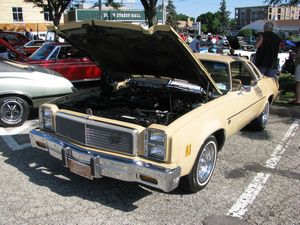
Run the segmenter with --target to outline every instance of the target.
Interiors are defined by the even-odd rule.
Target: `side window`
[[[68,58],[77,59],[82,58],[85,56],[82,54],[76,49],[72,47],[70,48],[69,49],[67,54],[68,56]]]
[[[67,58],[68,48],[69,47],[60,47],[60,49],[59,53],[57,57],[57,59],[66,59]]]
[[[55,51],[54,51],[49,59],[49,60],[53,60],[57,59],[57,56],[60,48],[56,48]]]
[[[202,63],[209,73],[219,89],[224,93],[228,92],[229,88],[229,75],[228,64],[222,63],[224,62],[220,62],[205,60],[201,60]]]
[[[255,78],[248,66],[247,66],[245,62],[241,62],[235,61],[237,62],[233,62],[230,64],[231,68],[232,83],[234,86],[234,83],[241,83],[242,86],[251,86],[255,84]]]
[[[251,67],[258,79],[259,79],[263,76],[261,74],[255,65],[251,62],[249,62],[250,67]]]

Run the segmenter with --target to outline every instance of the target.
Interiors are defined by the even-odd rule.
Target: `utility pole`
[[[99,14],[99,20],[102,20],[102,4],[101,0],[98,0]]]
[[[165,0],[162,0],[162,23],[164,26],[166,19],[166,14],[165,16],[166,13],[165,6],[166,8],[165,4]]]

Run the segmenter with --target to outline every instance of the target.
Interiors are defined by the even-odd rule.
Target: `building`
[[[68,11],[66,16],[65,19],[66,23],[69,22],[79,22],[84,20],[95,19],[107,20],[120,22],[124,22],[138,24],[146,24],[145,15],[143,10],[122,9],[116,10],[110,9],[106,9],[99,11],[99,9],[75,9]],[[158,23],[162,24],[162,14],[163,13],[159,12],[157,13]]]
[[[106,9],[99,11],[99,9],[74,9],[68,11],[65,17],[65,23],[72,22],[79,22],[85,20],[95,19],[99,19],[113,21],[130,23],[146,25],[144,10],[121,9],[117,10],[110,9]],[[157,12],[157,14],[158,24],[162,24],[162,12]]]
[[[235,8],[235,18],[237,21],[237,27],[240,28],[255,21],[260,20],[299,20],[300,18],[300,7],[298,6],[287,6],[281,5],[283,6],[261,6],[245,7],[241,7]]]
[[[31,3],[26,3],[22,0],[0,0],[0,29],[7,31],[11,31],[24,32],[24,29],[32,29],[34,33],[39,32],[47,32],[47,26],[53,24],[49,19],[49,13],[45,11],[46,12],[40,12],[44,10],[43,9],[36,7]],[[60,21],[63,22],[63,19]]]

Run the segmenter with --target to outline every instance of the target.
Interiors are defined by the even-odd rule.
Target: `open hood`
[[[220,93],[200,62],[191,50],[171,27],[159,25],[146,29],[141,26],[132,24],[91,20],[86,22],[74,23],[59,26],[60,35],[70,43],[90,57],[109,76],[124,75],[128,76],[133,75],[152,75],[156,77],[167,77],[185,80],[197,84],[206,89],[208,85],[215,90]]]

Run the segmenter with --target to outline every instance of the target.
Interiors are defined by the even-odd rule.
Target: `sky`
[[[173,0],[176,8],[177,14],[182,13],[192,17],[196,18],[201,14],[208,12],[212,12],[213,13],[219,10],[221,0]],[[226,0],[226,3],[227,9],[230,13],[231,11],[230,18],[234,18],[234,8],[238,7],[257,6],[262,5],[266,5],[263,0]]]
[[[188,16],[190,16],[196,18],[201,14],[211,11],[213,13],[219,10],[221,0],[173,0],[177,13],[182,13]],[[227,10],[231,12],[230,17],[230,18],[234,18],[234,8],[239,7],[253,6],[266,5],[263,0],[226,0],[226,2]],[[143,9],[142,4],[141,6],[140,0],[123,0],[123,4],[132,9]],[[158,4],[162,4],[162,0],[158,0]],[[103,3],[106,0],[102,0]],[[165,0],[166,4],[167,0]]]

